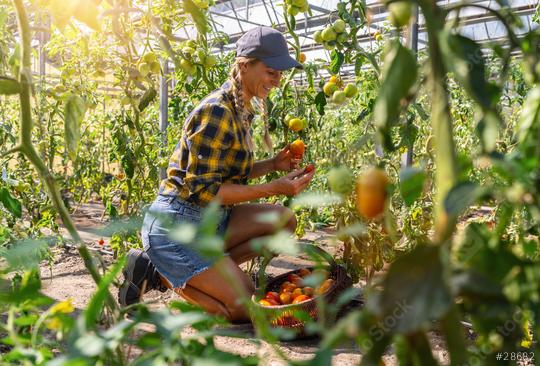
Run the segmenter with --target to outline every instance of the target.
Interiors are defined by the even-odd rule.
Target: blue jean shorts
[[[204,258],[193,249],[191,244],[183,243],[170,239],[168,235],[171,228],[181,223],[188,223],[197,225],[201,221],[203,208],[195,204],[185,201],[178,197],[159,195],[149,208],[145,215],[141,232],[143,246],[151,261],[160,273],[171,283],[174,288],[184,288],[188,280],[209,268],[213,264],[208,259]],[[217,234],[223,236],[227,227],[230,215],[230,209],[222,207],[220,220],[217,229]]]

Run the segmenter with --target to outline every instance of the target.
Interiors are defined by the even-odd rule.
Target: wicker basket
[[[298,338],[306,336],[304,332],[305,321],[295,317],[295,313],[300,311],[308,314],[311,319],[316,320],[318,312],[317,307],[317,297],[314,297],[309,300],[296,304],[279,305],[270,307],[259,304],[255,295],[251,299],[256,305],[265,315],[272,326],[293,330]],[[302,244],[301,248],[307,251],[310,251],[325,259],[328,263],[329,278],[333,279],[334,283],[323,296],[326,303],[333,303],[336,299],[343,291],[352,286],[352,281],[343,267],[335,263],[331,255],[322,249],[313,245]],[[291,274],[298,274],[298,269],[280,275],[272,279],[265,287],[264,292],[273,291],[279,292],[280,286],[287,278]],[[315,267],[307,267],[312,271]]]

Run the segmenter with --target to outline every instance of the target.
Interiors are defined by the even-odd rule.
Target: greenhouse
[[[540,2],[531,0],[146,0],[0,0],[0,319],[0,365],[494,365],[537,365],[540,361]]]

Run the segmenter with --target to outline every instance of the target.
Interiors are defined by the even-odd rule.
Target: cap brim
[[[267,66],[276,70],[282,71],[287,70],[292,68],[296,68],[303,69],[303,65],[287,54],[288,55],[277,56],[273,57],[261,58],[261,60]]]

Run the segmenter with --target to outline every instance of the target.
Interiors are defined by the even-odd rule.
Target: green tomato
[[[317,43],[321,44],[325,41],[324,40],[322,37],[322,31],[318,30],[320,31],[317,31],[313,34],[314,40]]]
[[[291,3],[292,5],[296,7],[301,8],[305,5],[306,1],[307,0],[292,0]]]
[[[343,166],[331,168],[327,175],[328,184],[332,192],[347,195],[351,193],[354,185],[354,177],[351,171],[347,168]]]
[[[209,68],[214,66],[217,64],[217,60],[215,56],[211,55],[208,55],[205,60],[204,63],[204,67]]]
[[[191,57],[195,52],[195,48],[187,46],[186,46],[182,48],[182,53],[187,57]]]
[[[293,5],[288,5],[287,8],[287,13],[292,16],[294,17],[294,16],[298,15],[298,14],[300,10],[299,8]]]
[[[185,59],[183,59],[180,61],[180,65],[182,69],[185,73],[189,75],[193,75],[195,73],[196,69],[194,65],[192,63]]]
[[[161,72],[161,68],[159,62],[158,63],[157,61],[150,64],[150,68],[151,72],[155,74],[159,74]]]
[[[336,33],[342,33],[344,32],[346,27],[346,23],[341,19],[337,19],[333,24],[333,28]]]
[[[328,96],[332,96],[335,91],[337,91],[338,87],[337,87],[336,83],[329,81],[325,83],[323,87],[323,92]]]
[[[412,4],[407,1],[399,1],[397,2],[393,2],[388,5],[389,15],[389,19],[393,25],[399,28],[404,26],[408,24],[410,19],[412,15]]]
[[[193,0],[193,3],[200,9],[208,9],[209,5],[209,4],[208,0]]]
[[[129,105],[131,102],[131,98],[128,96],[123,96],[120,102],[121,102],[122,105]]]
[[[330,27],[326,27],[322,32],[322,37],[324,41],[332,41],[336,40],[337,35],[333,28],[329,26]]]
[[[343,43],[347,41],[348,40],[348,36],[347,33],[341,33],[339,34],[338,35],[336,41],[340,43]]]
[[[335,41],[331,41],[329,42],[323,42],[323,47],[324,49],[329,51],[333,50],[336,46],[336,45]]]
[[[334,92],[332,96],[332,102],[336,104],[342,104],[346,99],[346,95],[344,91],[338,90]]]
[[[144,62],[149,63],[147,64],[152,64],[152,63],[157,61],[157,57],[154,52],[149,52],[145,54],[144,54],[142,58]]]
[[[357,94],[358,90],[357,86],[354,84],[350,84],[350,83],[345,86],[344,91],[347,98],[351,98],[355,96]]]
[[[150,73],[151,69],[149,64],[145,63],[140,63],[138,69],[142,77],[145,77]]]

